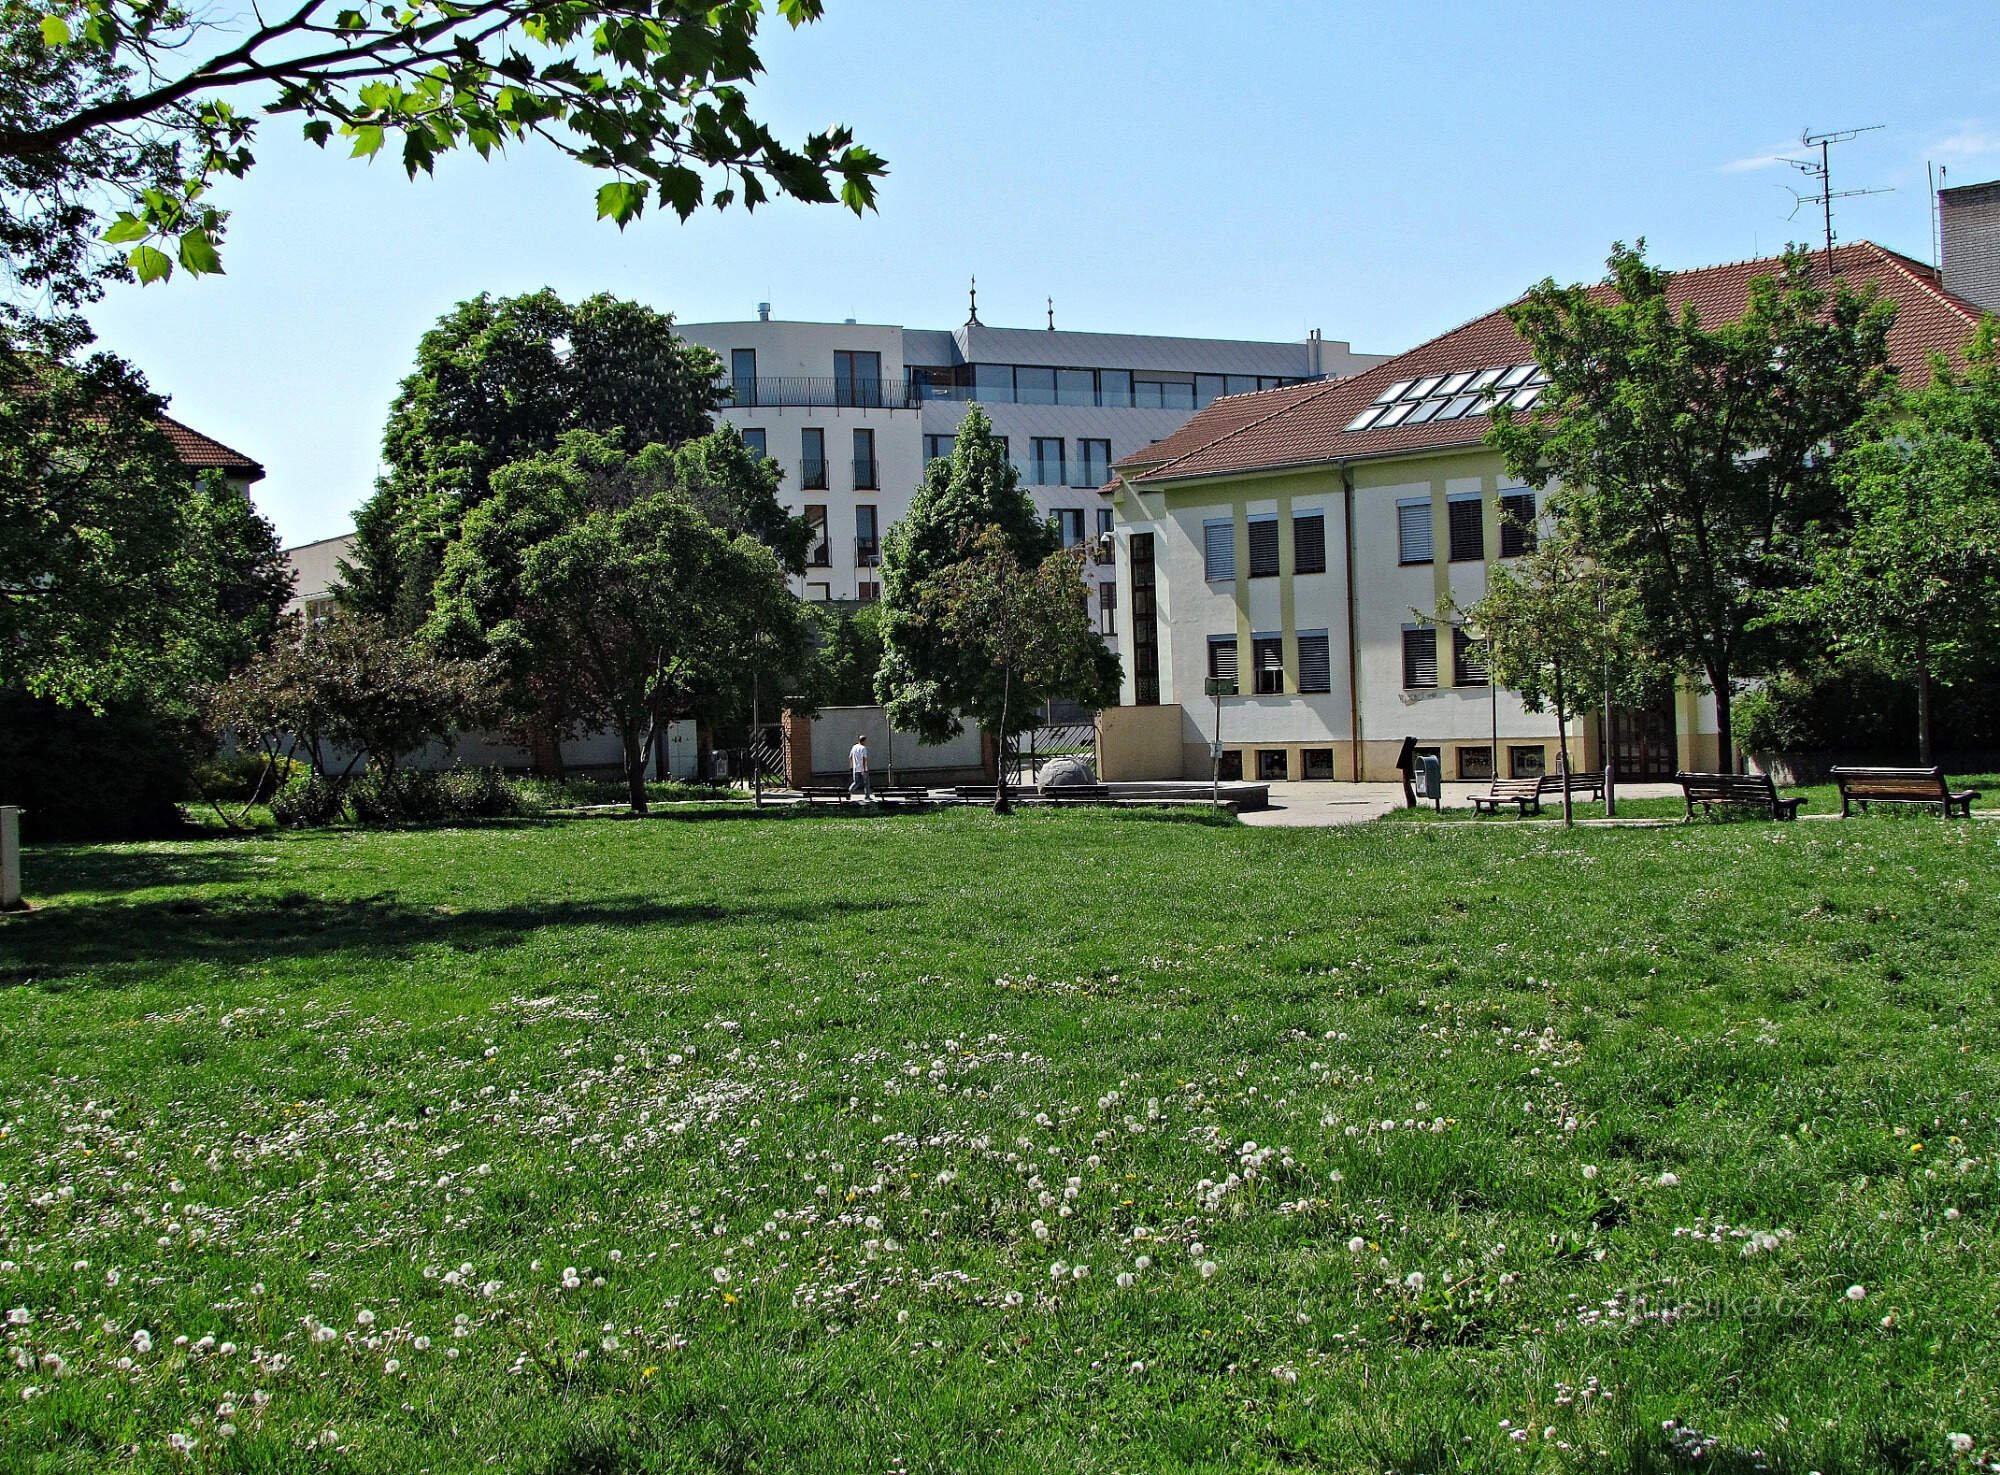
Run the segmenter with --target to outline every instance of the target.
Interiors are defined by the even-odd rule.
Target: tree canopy
[[[1713,692],[1724,764],[1732,760],[1730,698],[1734,681],[1758,667],[1760,623],[1773,593],[1806,577],[1806,533],[1839,510],[1830,463],[1887,378],[1886,338],[1895,306],[1872,292],[1829,281],[1806,252],[1792,251],[1777,274],[1753,281],[1741,317],[1711,326],[1692,303],[1669,305],[1670,273],[1649,264],[1639,250],[1614,245],[1604,289],[1542,282],[1508,312],[1551,382],[1526,420],[1497,417],[1488,439],[1503,452],[1509,471],[1537,488],[1560,483],[1555,507],[1582,554],[1623,575],[1637,594],[1635,634],[1656,655]]]
[[[599,174],[596,213],[624,227],[655,201],[685,218],[701,205],[754,207],[775,195],[870,209],[884,162],[840,125],[786,143],[753,114],[746,89],[764,70],[756,47],[763,0],[464,0],[439,7],[310,0],[268,15],[151,0],[6,0],[0,11],[0,236],[25,234],[35,246],[15,269],[25,285],[50,289],[65,306],[87,299],[105,267],[94,242],[127,248],[124,264],[143,282],[220,270],[225,216],[210,196],[216,180],[250,173],[260,126],[268,117],[296,116],[304,138],[324,148],[338,136],[358,159],[394,151],[408,175],[431,171],[438,156],[466,148],[484,157],[530,139],[559,150]],[[779,0],[775,10],[794,28],[820,18],[821,0]]]
[[[344,598],[354,607],[387,619],[396,629],[413,629],[429,617],[432,585],[444,549],[457,535],[466,514],[485,499],[495,469],[553,449],[567,432],[584,429],[610,438],[629,454],[651,444],[671,446],[707,434],[720,399],[720,363],[710,351],[687,344],[674,333],[672,315],[602,293],[571,304],[548,289],[516,297],[481,296],[457,305],[421,338],[414,370],[402,383],[383,434],[386,472],[357,514],[355,555],[343,567]],[[708,479],[720,481],[739,469],[718,467]],[[762,471],[775,487],[776,464]],[[708,453],[720,459],[730,454],[720,445]]]
[[[575,430],[552,452],[518,461],[494,474],[491,497],[472,513],[445,558],[427,639],[452,654],[489,655],[505,678],[514,709],[565,732],[611,728],[620,734],[632,808],[646,809],[645,766],[653,735],[664,719],[730,700],[748,687],[760,662],[803,664],[810,629],[776,554],[753,537],[716,523],[678,478],[684,462],[708,469],[728,461],[728,445],[688,458],[656,445],[631,456],[606,437]]]
[[[959,732],[963,714],[997,734],[1003,709],[1014,731],[1032,724],[1036,716],[1028,704],[1008,703],[1008,671],[979,649],[953,637],[942,622],[931,592],[938,577],[967,559],[982,540],[994,551],[1003,546],[1016,565],[1037,570],[1059,546],[1055,529],[1036,509],[982,411],[973,405],[959,429],[951,455],[930,462],[906,517],[888,530],[882,554],[882,658],[875,689],[894,726],[934,744]],[[1115,700],[1118,662],[1099,636],[1091,632],[1090,677],[1071,688],[1047,692],[1096,705]]]

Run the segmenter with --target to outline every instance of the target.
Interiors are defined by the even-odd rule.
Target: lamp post
[[[1219,772],[1222,749],[1220,719],[1223,696],[1234,696],[1237,690],[1236,683],[1228,678],[1211,677],[1205,679],[1205,693],[1214,700],[1214,723],[1211,747],[1212,783],[1212,807],[1219,809]]]

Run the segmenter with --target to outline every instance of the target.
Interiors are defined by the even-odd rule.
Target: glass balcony
[[[904,408],[917,403],[907,386],[882,378],[759,376],[754,379],[738,378],[718,387],[728,405],[735,408]]]

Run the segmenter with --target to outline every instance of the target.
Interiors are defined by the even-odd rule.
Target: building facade
[[[1219,708],[1204,692],[1209,677],[1234,680],[1239,694],[1219,704],[1225,773],[1253,779],[1390,779],[1406,738],[1439,755],[1447,779],[1532,776],[1556,770],[1555,722],[1488,684],[1476,641],[1437,612],[1476,603],[1496,567],[1529,551],[1546,514],[1538,493],[1510,479],[1499,456],[1484,445],[1489,404],[1524,414],[1542,393],[1542,375],[1502,309],[1349,378],[1219,399],[1168,439],[1120,463],[1118,480],[1103,493],[1116,523],[1119,634],[1125,669],[1121,710],[1108,715],[1106,777],[1207,777]],[[1609,751],[1626,780],[1724,768],[1710,696],[1686,689],[1656,710],[1583,716],[1570,730],[1573,765],[1599,769]],[[1864,241],[1839,248],[1834,269],[1854,286],[1872,283],[1899,304],[1889,355],[1903,376],[1921,381],[1930,354],[1962,351],[1979,322],[1978,308],[1944,290],[1934,269]],[[1741,313],[1751,280],[1781,268],[1776,258],[1676,273],[1672,305],[1694,302],[1711,324]]]
[[[880,545],[887,528],[906,514],[927,462],[948,452],[971,403],[982,406],[1038,507],[1059,521],[1067,543],[1091,543],[1110,529],[1112,511],[1098,495],[1116,461],[1175,431],[1201,408],[1222,396],[1358,372],[1381,360],[1313,334],[1301,342],[1283,343],[993,328],[973,318],[954,331],[919,330],[890,325],[772,321],[765,310],[755,321],[679,324],[678,332],[722,358],[731,400],[721,414],[784,469],[780,500],[817,529],[809,565],[797,592],[816,602],[867,602],[879,596]],[[1091,575],[1093,604],[1105,633],[1113,633],[1117,589],[1108,560]]]

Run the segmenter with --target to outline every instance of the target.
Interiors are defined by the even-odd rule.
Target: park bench
[[[1543,780],[1534,778],[1495,780],[1486,794],[1474,796],[1472,801],[1476,814],[1498,813],[1503,804],[1514,804],[1521,816],[1540,813]]]
[[[1105,802],[1111,794],[1108,786],[1101,784],[1071,784],[1037,788],[1036,794],[1039,798],[1052,804]]]
[[[1539,781],[1540,794],[1562,796],[1567,778],[1567,791],[1573,796],[1583,795],[1592,800],[1601,801],[1604,793],[1604,776],[1602,772],[1586,772],[1562,773],[1544,775]]]
[[[1956,812],[1969,818],[1970,805],[1978,790],[1950,790],[1942,767],[1912,768],[1837,766],[1830,770],[1841,795],[1843,819],[1857,806],[1865,813],[1872,803],[1937,805],[1947,819]]]
[[[992,803],[997,801],[997,785],[958,785],[953,788],[954,797],[962,801]],[[1013,793],[1018,795],[1022,791],[1017,787],[1010,787]]]
[[[1743,775],[1723,773],[1700,773],[1678,772],[1674,779],[1682,787],[1687,809],[1685,819],[1693,820],[1697,804],[1707,815],[1719,807],[1733,806],[1765,809],[1775,820],[1793,820],[1806,801],[1803,797],[1784,798],[1779,795],[1771,778],[1766,774]]]
[[[846,785],[808,785],[799,790],[806,804],[844,804],[852,802],[890,802],[900,804],[914,804],[924,802],[928,797],[928,791],[920,787],[876,787],[870,796],[854,794]]]

